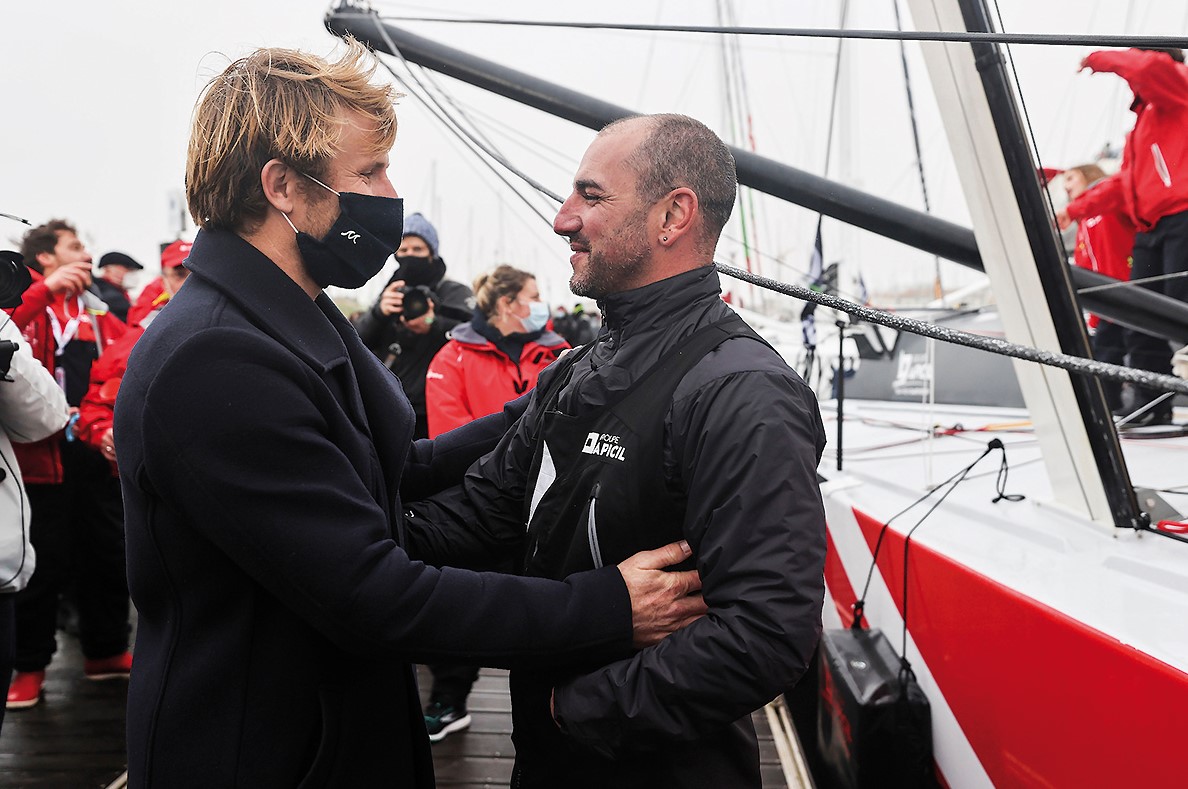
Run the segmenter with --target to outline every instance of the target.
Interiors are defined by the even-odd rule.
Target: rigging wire
[[[924,170],[923,156],[917,117],[906,52],[906,44],[902,39],[899,43],[900,55],[904,77],[904,81],[913,142],[916,155],[917,168],[925,211],[930,214],[931,210],[930,200]],[[939,256],[934,254],[935,284],[935,298],[940,299],[944,296],[941,277],[941,265]],[[896,27],[897,32],[902,30],[901,17],[899,7],[899,0],[892,0]]]
[[[434,113],[441,121],[443,116],[450,120],[445,126],[454,133],[464,135],[471,145],[476,146],[490,157],[523,180],[538,192],[551,198],[558,203],[565,202],[562,198],[526,174],[511,166],[505,157],[482,142],[451,115],[422,83],[413,71],[410,65],[393,41],[383,25],[376,25],[390,50],[397,55],[408,70],[410,76],[428,97],[437,109]],[[534,213],[551,226],[552,222],[517,189],[489,162],[483,159],[487,165]],[[392,76],[412,91],[411,86],[382,58],[377,55],[376,59]],[[430,106],[428,101],[425,106]]]
[[[728,105],[732,113],[730,121],[732,132],[738,145],[744,142],[752,152],[756,152],[748,89],[743,62],[741,44],[737,36],[723,36],[724,71],[727,83]],[[752,265],[752,253],[754,251],[757,265],[759,256],[758,233],[758,219],[755,209],[753,189],[739,185],[739,216],[744,257],[748,271],[755,271],[757,267]],[[720,15],[733,25],[736,21],[733,4],[727,0],[719,0]]]
[[[844,39],[838,39],[836,50],[829,116],[826,134],[826,146],[822,176],[827,178],[832,154],[835,121],[837,112]],[[823,376],[824,372],[817,357],[816,348],[815,307],[810,304],[801,312],[801,320],[805,337],[805,352],[803,377],[808,381],[815,366],[819,376]],[[813,269],[820,267],[821,272],[813,271],[812,275],[816,280],[811,285],[823,284],[820,278],[824,276],[825,266],[822,231],[824,213],[818,212],[813,255]],[[842,0],[839,11],[839,26],[844,28],[849,4],[849,0]],[[839,350],[838,366],[840,376],[843,360]],[[835,278],[835,283],[841,278]]]
[[[474,18],[465,19],[424,16],[381,16],[380,20],[397,22],[453,23],[508,26],[616,30],[648,32],[696,33],[771,36],[963,43],[992,43],[1061,46],[1188,48],[1188,36],[1127,35],[988,33],[953,31],[899,31],[868,29],[793,28],[748,26],[671,25],[591,22],[576,22]],[[343,17],[354,15],[342,12]]]
[[[729,130],[729,135],[732,143],[738,145],[740,136],[737,122],[742,115],[741,109],[737,106],[740,102],[739,89],[736,84],[731,44],[735,37],[727,35],[720,38],[721,73],[723,84],[723,93],[726,100],[724,108],[724,124]],[[742,244],[745,267],[747,271],[752,271],[748,228],[747,205],[742,199],[744,188],[740,183],[737,187],[739,198],[738,220],[742,236]],[[725,0],[716,0],[715,11],[719,23],[726,21]]]
[[[1043,167],[1042,159],[1026,102],[1023,95],[1021,81],[1018,74],[1011,49],[1008,43],[1004,48],[1006,52],[1017,100],[1023,117],[1023,121],[1031,147],[1031,153],[1036,163],[1037,171]],[[1057,226],[1057,212],[1055,208],[1050,190],[1045,187],[1042,191],[1042,198],[1048,205],[1050,218],[1054,227]],[[1000,30],[1004,28],[1001,11],[998,0],[992,1]]]
[[[721,273],[770,290],[829,307],[877,324],[964,346],[1060,368],[1071,372],[1129,382],[1143,386],[1188,394],[1188,382],[1172,377],[1018,345],[1004,340],[973,335],[858,305],[833,296],[797,286],[781,283],[721,264],[714,264]],[[383,26],[378,25],[389,47],[398,54],[418,86],[433,102],[435,109],[422,97],[418,96],[445,127],[450,131],[546,223],[552,224],[494,165],[478,152],[484,153],[520,178],[539,193],[563,203],[561,198],[516,168],[491,145],[481,142],[455,118],[416,77]],[[1140,523],[1135,530],[1147,531],[1188,544],[1188,538],[1152,526],[1148,523]],[[377,55],[377,60],[400,83],[416,95],[411,85]],[[1044,43],[1039,41],[1025,41],[1016,36],[997,36],[1001,42]],[[1021,104],[1021,86],[1008,47],[1008,55]],[[971,34],[968,39],[959,37],[952,40],[995,40],[992,36]],[[1028,118],[1027,125],[1034,154],[1039,158],[1033,131]],[[837,36],[841,39],[872,37],[861,34],[872,31],[850,31],[859,35]],[[905,569],[908,543],[918,523],[905,537]],[[835,70],[835,91],[830,123],[831,131],[836,103],[836,74]],[[827,145],[827,163],[832,141],[831,133]],[[1006,479],[999,471],[1000,489]],[[746,29],[735,29],[730,32],[746,34]],[[451,100],[451,104],[465,117],[465,113]],[[942,40],[916,37],[915,40]],[[1001,13],[996,5],[1001,28]],[[904,35],[900,40],[914,40]],[[906,576],[904,599],[906,605]]]
[[[1149,388],[1188,394],[1188,380],[1175,377],[1012,343],[1004,339],[977,335],[864,306],[802,286],[780,282],[756,275],[719,263],[715,263],[717,270],[725,275],[751,282],[762,287],[849,314],[865,321],[963,346],[1063,369],[1069,372],[1131,383]]]
[[[502,121],[495,115],[486,112],[472,105],[468,105],[468,109],[471,114],[480,118],[503,134],[507,139],[522,147],[525,153],[534,155],[545,163],[563,172],[565,178],[570,178],[578,162],[571,155],[545,143],[535,136],[528,134],[521,128]]]
[[[869,322],[951,343],[1064,369],[1070,372],[1132,383],[1145,387],[1188,394],[1188,381],[1171,376],[1139,370],[1011,343],[1003,339],[975,335],[860,305],[832,295],[801,286],[780,282],[719,263],[715,263],[719,272],[754,285],[843,312]],[[507,160],[485,149],[472,137],[467,137],[471,142],[527,183],[558,202],[562,200],[516,168]],[[496,170],[491,162],[483,159],[484,163],[496,173],[523,201],[528,200]],[[382,58],[376,58],[403,86],[408,84]],[[380,25],[389,47],[398,52],[384,28]],[[541,219],[551,225],[550,221],[529,204]],[[444,116],[449,117],[448,111],[443,111]]]

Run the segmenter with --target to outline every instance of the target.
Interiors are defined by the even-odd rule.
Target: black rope
[[[954,344],[1063,369],[1073,373],[1126,382],[1153,389],[1188,394],[1188,380],[1166,375],[1097,361],[1052,351],[1038,349],[997,338],[976,335],[863,306],[832,295],[793,284],[779,282],[719,263],[715,263],[717,270],[723,274],[803,300],[810,301],[857,317],[869,322]]]
[[[1011,502],[1018,502],[1025,499],[1024,494],[1006,494],[1005,488],[1009,472],[1009,467],[1004,444],[1000,439],[995,438],[990,441],[989,445],[991,449],[995,448],[1002,449],[1001,463],[997,474],[996,483],[996,496],[991,503],[997,503],[1003,500]]]
[[[984,458],[992,451],[993,447],[989,445],[986,450],[966,467],[932,488],[899,512],[894,515],[883,524],[878,537],[861,595],[857,599],[853,606],[854,620],[851,627],[855,629],[860,627],[864,606],[883,541],[889,527],[893,522],[944,487],[954,483],[924,515],[911,531],[918,527],[952,491],[957,484],[953,481],[959,482]]]
[[[953,31],[842,30],[826,28],[801,28],[746,26],[636,24],[624,23],[543,21],[484,18],[453,18],[422,16],[379,16],[384,20],[395,22],[422,22],[556,28],[743,35],[788,37],[918,41],[927,42],[978,42],[1060,46],[1188,48],[1188,37],[1157,35],[1123,35],[988,33]],[[343,17],[365,14],[338,13]]]

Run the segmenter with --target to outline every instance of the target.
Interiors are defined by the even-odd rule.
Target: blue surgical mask
[[[550,317],[550,310],[546,303],[539,301],[534,301],[528,303],[529,309],[529,315],[521,319],[526,333],[532,333],[544,329]]]
[[[301,173],[305,177],[337,195],[339,199],[340,215],[324,238],[319,240],[295,228],[287,215],[283,215],[297,235],[297,244],[308,274],[321,289],[333,285],[349,289],[362,286],[381,270],[386,261],[400,244],[403,228],[403,199],[336,191],[311,176]]]

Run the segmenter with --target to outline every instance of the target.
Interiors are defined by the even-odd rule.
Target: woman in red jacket
[[[502,264],[493,271],[477,278],[474,283],[476,306],[473,319],[454,328],[446,345],[434,357],[426,374],[426,403],[430,438],[497,411],[536,385],[538,374],[570,346],[564,339],[546,327],[550,309],[541,299],[535,279],[530,273]],[[478,674],[478,667],[447,665],[429,666],[434,678],[430,702],[423,713],[430,740],[436,742],[453,732],[469,727],[471,719],[466,708],[467,697]]]
[[[531,274],[508,265],[502,265],[475,280],[476,310],[472,320],[453,329],[450,341],[434,356],[425,379],[429,434],[431,438],[480,417],[499,411],[506,402],[516,399],[535,385],[538,374],[569,346],[563,338],[546,327],[549,317],[549,308],[541,299],[535,278]]]
[[[1131,275],[1131,251],[1134,244],[1135,226],[1122,211],[1107,211],[1098,215],[1085,216],[1078,220],[1074,253],[1075,265],[1124,281],[1129,280]],[[1096,360],[1116,364],[1124,364],[1126,355],[1125,334],[1123,327],[1095,315],[1090,315],[1089,326],[1093,331],[1092,342],[1093,355]],[[1097,164],[1085,164],[1069,168],[1063,172],[1063,184],[1070,203],[1095,189],[1107,178],[1105,173]],[[1123,408],[1120,382],[1101,380],[1110,410],[1119,410]]]
[[[1188,72],[1182,51],[1177,49],[1133,49],[1092,52],[1082,60],[1081,68],[1097,73],[1114,73],[1126,80],[1135,95],[1130,108],[1135,114],[1135,125],[1128,135],[1120,171],[1074,201],[1056,217],[1062,230],[1072,221],[1122,211],[1137,229],[1132,254],[1132,279],[1145,281],[1140,286],[1188,303],[1188,279],[1178,275],[1188,270],[1188,133]],[[1170,373],[1172,350],[1168,340],[1133,330],[1126,330],[1127,362],[1132,367],[1163,373]],[[1131,426],[1172,422],[1172,401],[1167,398],[1138,419],[1130,421]],[[1138,389],[1131,411],[1163,394],[1157,389]]]

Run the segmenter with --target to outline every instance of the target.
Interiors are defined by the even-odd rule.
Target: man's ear
[[[699,205],[697,195],[688,187],[678,187],[670,192],[659,204],[663,210],[660,225],[658,242],[664,246],[669,246],[679,238],[690,232],[699,213]]]
[[[35,260],[44,272],[48,260],[53,257],[54,253],[50,252],[40,252],[35,256]]]
[[[263,167],[261,171],[261,183],[263,191],[265,197],[272,206],[283,213],[288,214],[292,213],[296,206],[294,199],[297,188],[296,180],[299,176],[296,171],[280,160],[275,158],[269,160]]]

